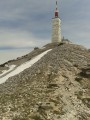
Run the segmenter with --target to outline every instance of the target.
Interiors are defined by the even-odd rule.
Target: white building
[[[56,6],[55,15],[53,19],[52,17],[52,43],[57,42],[61,42],[61,21],[59,17],[59,12],[57,6],[57,0],[56,2]]]

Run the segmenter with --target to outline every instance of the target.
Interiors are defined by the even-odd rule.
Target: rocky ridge
[[[57,43],[53,44],[49,44],[43,47],[43,49],[36,49],[31,53],[26,56],[23,57],[24,60],[29,59],[33,54],[33,57],[42,52],[48,49],[53,49],[32,66],[21,73],[15,76],[8,79],[5,83],[0,85],[0,120],[89,120],[90,118],[90,51],[85,48],[81,46],[73,44],[68,44],[62,43],[60,44]],[[17,62],[20,63],[21,65],[21,62]]]

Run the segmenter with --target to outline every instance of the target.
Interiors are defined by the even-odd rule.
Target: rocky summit
[[[2,70],[8,70],[8,66],[6,65],[16,65],[16,68],[25,62],[26,62],[33,59],[38,55],[46,51],[47,50],[52,49],[44,55],[41,59],[36,62],[30,67],[26,69],[18,74],[9,78],[5,83],[0,84],[0,120],[90,120],[90,50],[87,49],[82,46],[73,44],[65,41],[59,44],[57,43],[48,44],[41,48],[37,48],[37,47],[30,53],[15,60],[9,61],[6,63],[0,66],[0,71],[2,74]],[[10,74],[10,71],[7,73],[6,74]]]

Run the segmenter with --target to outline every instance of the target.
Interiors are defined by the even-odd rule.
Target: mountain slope
[[[16,75],[20,73],[26,69],[30,67],[36,62],[40,59],[46,54],[48,53],[46,52],[48,52],[52,49],[50,49],[44,52],[32,59],[27,62],[26,62],[21,65],[17,67],[15,65],[11,65],[9,69],[10,70],[6,70],[1,74],[0,75],[1,79],[0,77],[0,84],[4,83],[8,78]]]
[[[8,79],[5,83],[0,85],[0,119],[3,120],[89,120],[90,118],[90,52],[85,48],[81,46],[72,44],[56,44],[54,45],[51,44],[44,46],[46,48],[43,50],[53,49],[50,51],[37,62],[29,68],[17,75]]]

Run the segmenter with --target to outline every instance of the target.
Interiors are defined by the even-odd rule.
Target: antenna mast
[[[58,7],[57,0],[56,1],[56,8],[55,13],[55,17],[58,17]]]

